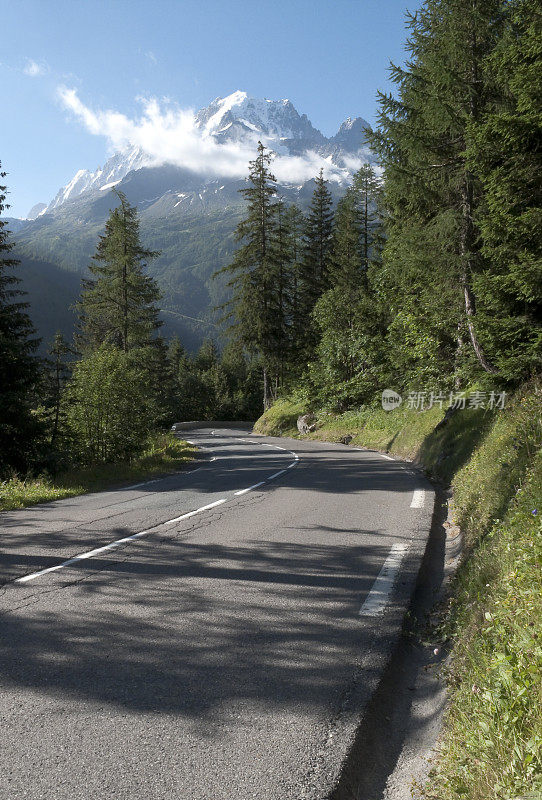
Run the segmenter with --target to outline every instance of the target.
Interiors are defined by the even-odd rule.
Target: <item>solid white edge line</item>
[[[130,490],[138,488],[158,482],[164,478],[156,478],[158,479],[153,479],[148,481],[142,482],[137,484],[124,487],[119,487],[124,491]]]
[[[226,502],[228,498],[223,498],[175,518],[159,524],[151,529],[125,537],[98,548],[85,552],[52,567],[15,579],[14,583],[25,583],[38,577],[61,569],[74,563],[91,558],[101,553],[115,548],[120,545],[149,534],[163,525],[171,525]],[[272,447],[289,453],[294,457],[294,461],[285,468],[275,473],[264,480],[245,489],[234,492],[234,496],[240,496],[278,477],[294,466],[299,460],[299,456],[294,452],[278,446],[260,443],[264,446]],[[153,479],[153,480],[131,486],[125,489],[131,489],[157,482],[163,479]],[[196,445],[194,441],[186,440],[190,444]],[[238,438],[238,441],[247,441]],[[216,433],[212,430],[211,434]]]
[[[396,543],[391,546],[390,552],[383,565],[378,576],[375,580],[371,589],[360,608],[359,613],[360,616],[375,616],[384,611],[393,587],[396,576],[407,547],[404,543]]]
[[[168,525],[173,524],[201,512],[217,506],[221,504],[226,502],[227,498],[223,498],[192,511],[170,520],[161,524]]]
[[[59,564],[17,579],[13,582],[18,583],[25,583],[38,577],[61,569],[65,567],[83,560],[86,560],[109,550],[111,550],[122,544],[127,543],[150,533],[163,525],[168,525],[182,520],[226,502],[226,498],[224,498],[209,504],[179,517],[160,524],[152,528],[120,539],[103,546],[78,555]]]
[[[267,480],[271,480],[285,473],[287,469],[283,469],[279,471],[270,476],[269,476]]]
[[[422,489],[415,489],[413,493],[412,502],[411,500],[410,508],[421,508],[424,506],[425,496],[425,491]]]
[[[234,496],[239,496],[244,494],[252,490],[261,486],[265,483],[265,481],[261,481],[261,482],[255,484],[247,488],[234,492]]]
[[[381,457],[382,457],[388,460],[392,461],[396,460],[395,459],[385,454],[381,453],[380,452]]]

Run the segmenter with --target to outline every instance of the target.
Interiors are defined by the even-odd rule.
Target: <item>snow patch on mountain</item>
[[[116,153],[104,164],[103,168],[98,167],[94,173],[87,170],[79,170],[68,184],[60,189],[49,205],[41,211],[40,215],[53,210],[69,200],[79,196],[88,190],[104,190],[110,188],[118,183],[132,170],[147,166],[151,163],[151,159],[138,147],[133,147],[123,152]]]

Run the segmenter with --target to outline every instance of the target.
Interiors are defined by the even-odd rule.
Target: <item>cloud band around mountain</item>
[[[194,110],[181,108],[166,101],[161,102],[155,98],[140,98],[143,113],[135,120],[115,110],[92,110],[81,101],[76,90],[61,85],[57,92],[62,105],[76,117],[91,134],[105,138],[113,151],[122,151],[129,147],[138,146],[149,156],[149,164],[171,163],[199,174],[236,178],[246,177],[248,170],[248,162],[255,157],[258,140],[271,147],[276,147],[277,142],[257,133],[241,142],[218,143],[215,138],[198,127]],[[317,152],[307,151],[301,156],[292,156],[279,153],[274,157],[272,169],[279,182],[297,184],[312,179],[322,167],[326,179],[343,182],[348,180],[348,172],[332,163]]]

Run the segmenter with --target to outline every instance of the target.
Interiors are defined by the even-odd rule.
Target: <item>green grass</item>
[[[459,409],[440,427],[443,414],[439,409],[421,412],[402,407],[387,413],[378,406],[340,415],[318,412],[318,428],[310,437],[335,442],[352,435],[351,443],[384,451],[419,462],[431,477],[453,487],[453,515],[464,536],[464,557],[455,579],[448,608],[444,612],[441,634],[452,642],[453,652],[448,679],[449,705],[439,749],[430,779],[423,791],[426,800],[511,800],[518,797],[542,799],[542,385],[534,381],[510,400],[504,410]],[[283,399],[256,423],[261,432],[296,435],[295,416],[305,411],[300,405]]]
[[[287,399],[279,400],[258,419],[254,426],[254,432],[266,435],[287,436],[296,436],[298,433],[296,425],[297,419],[300,415],[304,413],[302,403],[298,401]]]
[[[509,800],[516,797],[542,797],[542,404],[542,391],[536,386],[517,396],[506,410],[496,413],[489,426],[486,419],[469,459],[459,458],[463,463],[452,476],[455,518],[465,536],[465,557],[458,572],[443,630],[453,643],[453,656],[449,678],[450,702],[438,759],[424,794],[430,800]],[[459,441],[458,449],[472,447]]]
[[[381,408],[366,407],[358,411],[335,415],[327,413],[319,414],[319,427],[310,437],[325,440],[339,440],[347,435],[352,436],[351,444],[384,451],[409,459],[415,458],[422,442],[444,415],[438,407],[422,412],[402,407],[388,413]]]
[[[359,410],[336,415],[323,411],[316,412],[317,420],[317,429],[306,437],[327,441],[339,441],[346,436],[352,436],[351,444],[382,450],[406,458],[414,458],[425,438],[440,420],[444,412],[438,407],[422,412],[403,407],[387,413],[380,407],[365,407]],[[278,401],[256,422],[254,430],[259,433],[270,435],[285,435],[299,437],[296,425],[297,417],[307,411],[301,402],[286,398]]]
[[[194,448],[184,441],[177,439],[172,433],[152,435],[144,452],[137,458],[129,462],[97,465],[90,467],[70,470],[57,476],[54,480],[46,476],[24,479],[15,477],[0,483],[0,510],[11,510],[95,491],[99,491],[118,485],[135,482],[159,474],[174,472],[180,469],[193,458]]]
[[[507,800],[518,797],[542,797],[542,563],[542,455],[539,451],[526,475],[522,488],[517,492],[502,522],[497,520],[459,571],[444,631],[453,638],[454,648],[449,678],[449,706],[438,758],[424,792],[427,800]],[[485,516],[480,516],[480,524],[485,526]],[[479,501],[483,507],[489,501]]]

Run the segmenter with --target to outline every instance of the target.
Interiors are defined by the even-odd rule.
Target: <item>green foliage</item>
[[[276,401],[257,421],[254,426],[254,432],[264,435],[297,435],[297,418],[304,413],[305,406],[302,401],[298,401],[286,398]]]
[[[87,465],[127,460],[141,453],[147,438],[154,424],[155,408],[146,390],[146,375],[132,352],[127,353],[103,344],[98,350],[84,358],[75,365],[71,382],[68,387],[68,425],[74,441],[74,446],[80,463]]]
[[[287,343],[286,295],[288,291],[287,240],[284,229],[284,216],[282,204],[273,200],[276,192],[276,181],[269,168],[271,157],[260,141],[256,160],[250,162],[249,187],[240,190],[247,201],[247,214],[237,227],[236,240],[244,243],[236,252],[232,262],[224,271],[234,275],[228,285],[234,290],[228,317],[234,317],[233,329],[238,340],[248,352],[260,359],[263,368],[264,408],[269,404],[271,395],[275,395],[282,376],[284,354]]]
[[[486,268],[476,279],[475,290],[483,301],[480,311],[500,372],[510,381],[516,381],[540,369],[542,362],[542,247],[540,237],[535,234],[542,224],[540,172],[542,167],[540,143],[542,120],[540,101],[542,65],[542,27],[539,4],[530,0],[514,0],[506,6],[506,26],[501,38],[486,64],[486,77],[493,95],[483,119],[471,127],[467,156],[470,169],[478,175],[484,189],[484,203],[479,210],[478,217]]]
[[[311,363],[309,370],[310,391],[314,404],[340,411],[361,403],[371,401],[379,387],[383,386],[387,359],[385,330],[379,308],[364,289],[346,294],[344,287],[337,286],[324,294],[317,303],[313,315],[316,324],[320,332],[319,342],[316,352],[317,360]]]
[[[371,400],[377,387],[383,385],[387,369],[386,318],[372,280],[374,274],[380,266],[381,226],[376,211],[380,190],[374,171],[366,164],[356,173],[352,186],[337,206],[333,234],[330,277],[332,285],[316,302],[312,316],[319,341],[308,374],[314,403],[340,410]]]
[[[32,411],[32,404],[39,375],[39,364],[34,354],[38,344],[33,327],[27,314],[27,304],[21,299],[22,293],[18,287],[19,280],[12,272],[19,262],[10,256],[13,245],[10,240],[6,222],[0,218],[0,475],[13,468],[26,469],[36,452],[36,438],[41,435],[40,427]],[[0,214],[10,206],[6,202],[6,187],[0,184]],[[5,177],[0,164],[0,179]]]
[[[479,124],[488,106],[488,88],[483,78],[485,60],[491,55],[500,34],[505,3],[497,0],[426,0],[418,12],[409,17],[410,36],[407,48],[411,56],[405,68],[392,67],[392,78],[398,86],[398,98],[381,94],[380,130],[372,139],[383,161],[385,180],[385,204],[387,211],[387,243],[383,256],[386,272],[383,283],[386,299],[401,318],[392,338],[398,343],[393,349],[399,353],[403,332],[424,330],[428,332],[427,354],[434,372],[462,377],[474,357],[477,371],[495,372],[491,343],[478,316],[482,299],[475,295],[476,280],[486,267],[480,249],[480,232],[475,218],[483,201],[482,185],[470,168],[466,156],[473,127]],[[415,374],[415,363],[406,365],[411,375]],[[419,362],[426,361],[421,352]]]
[[[427,800],[455,800],[466,797],[476,800],[508,800],[512,797],[538,797],[542,789],[542,727],[540,681],[542,666],[542,585],[540,565],[542,554],[541,502],[542,498],[542,392],[537,385],[519,394],[508,410],[499,413],[472,457],[454,476],[454,512],[466,535],[470,554],[457,575],[452,603],[446,623],[445,634],[454,638],[454,653],[449,680],[451,699],[438,759],[425,789]]]
[[[45,469],[53,474],[70,463],[70,450],[72,444],[67,424],[67,406],[65,388],[70,377],[74,352],[61,333],[57,332],[53,340],[49,345],[46,358],[42,361],[42,370],[39,391],[39,406],[35,409],[36,415],[41,419],[43,429],[39,460],[36,467],[41,470]]]
[[[323,169],[319,174],[315,180],[315,188],[303,227],[303,249],[297,272],[299,287],[298,313],[304,327],[296,344],[299,353],[306,358],[310,357],[319,337],[313,325],[311,316],[317,301],[331,285],[331,278],[333,243],[333,220],[332,199],[323,176]]]
[[[178,421],[224,419],[237,420],[252,420],[256,418],[261,407],[261,365],[247,354],[238,342],[232,341],[227,344],[222,354],[219,355],[215,342],[207,338],[195,356],[188,356],[175,342],[170,349],[170,367],[173,378],[171,398],[168,420],[172,422]]]
[[[160,325],[156,303],[160,296],[156,282],[143,272],[147,262],[159,254],[143,248],[140,240],[139,221],[136,208],[130,205],[122,192],[116,192],[121,204],[111,212],[105,228],[105,234],[101,236],[89,270],[94,279],[83,279],[84,290],[77,306],[79,314],[79,342],[83,349],[93,349],[105,343],[118,347],[126,352],[133,347],[142,347],[148,344],[154,332]]]

